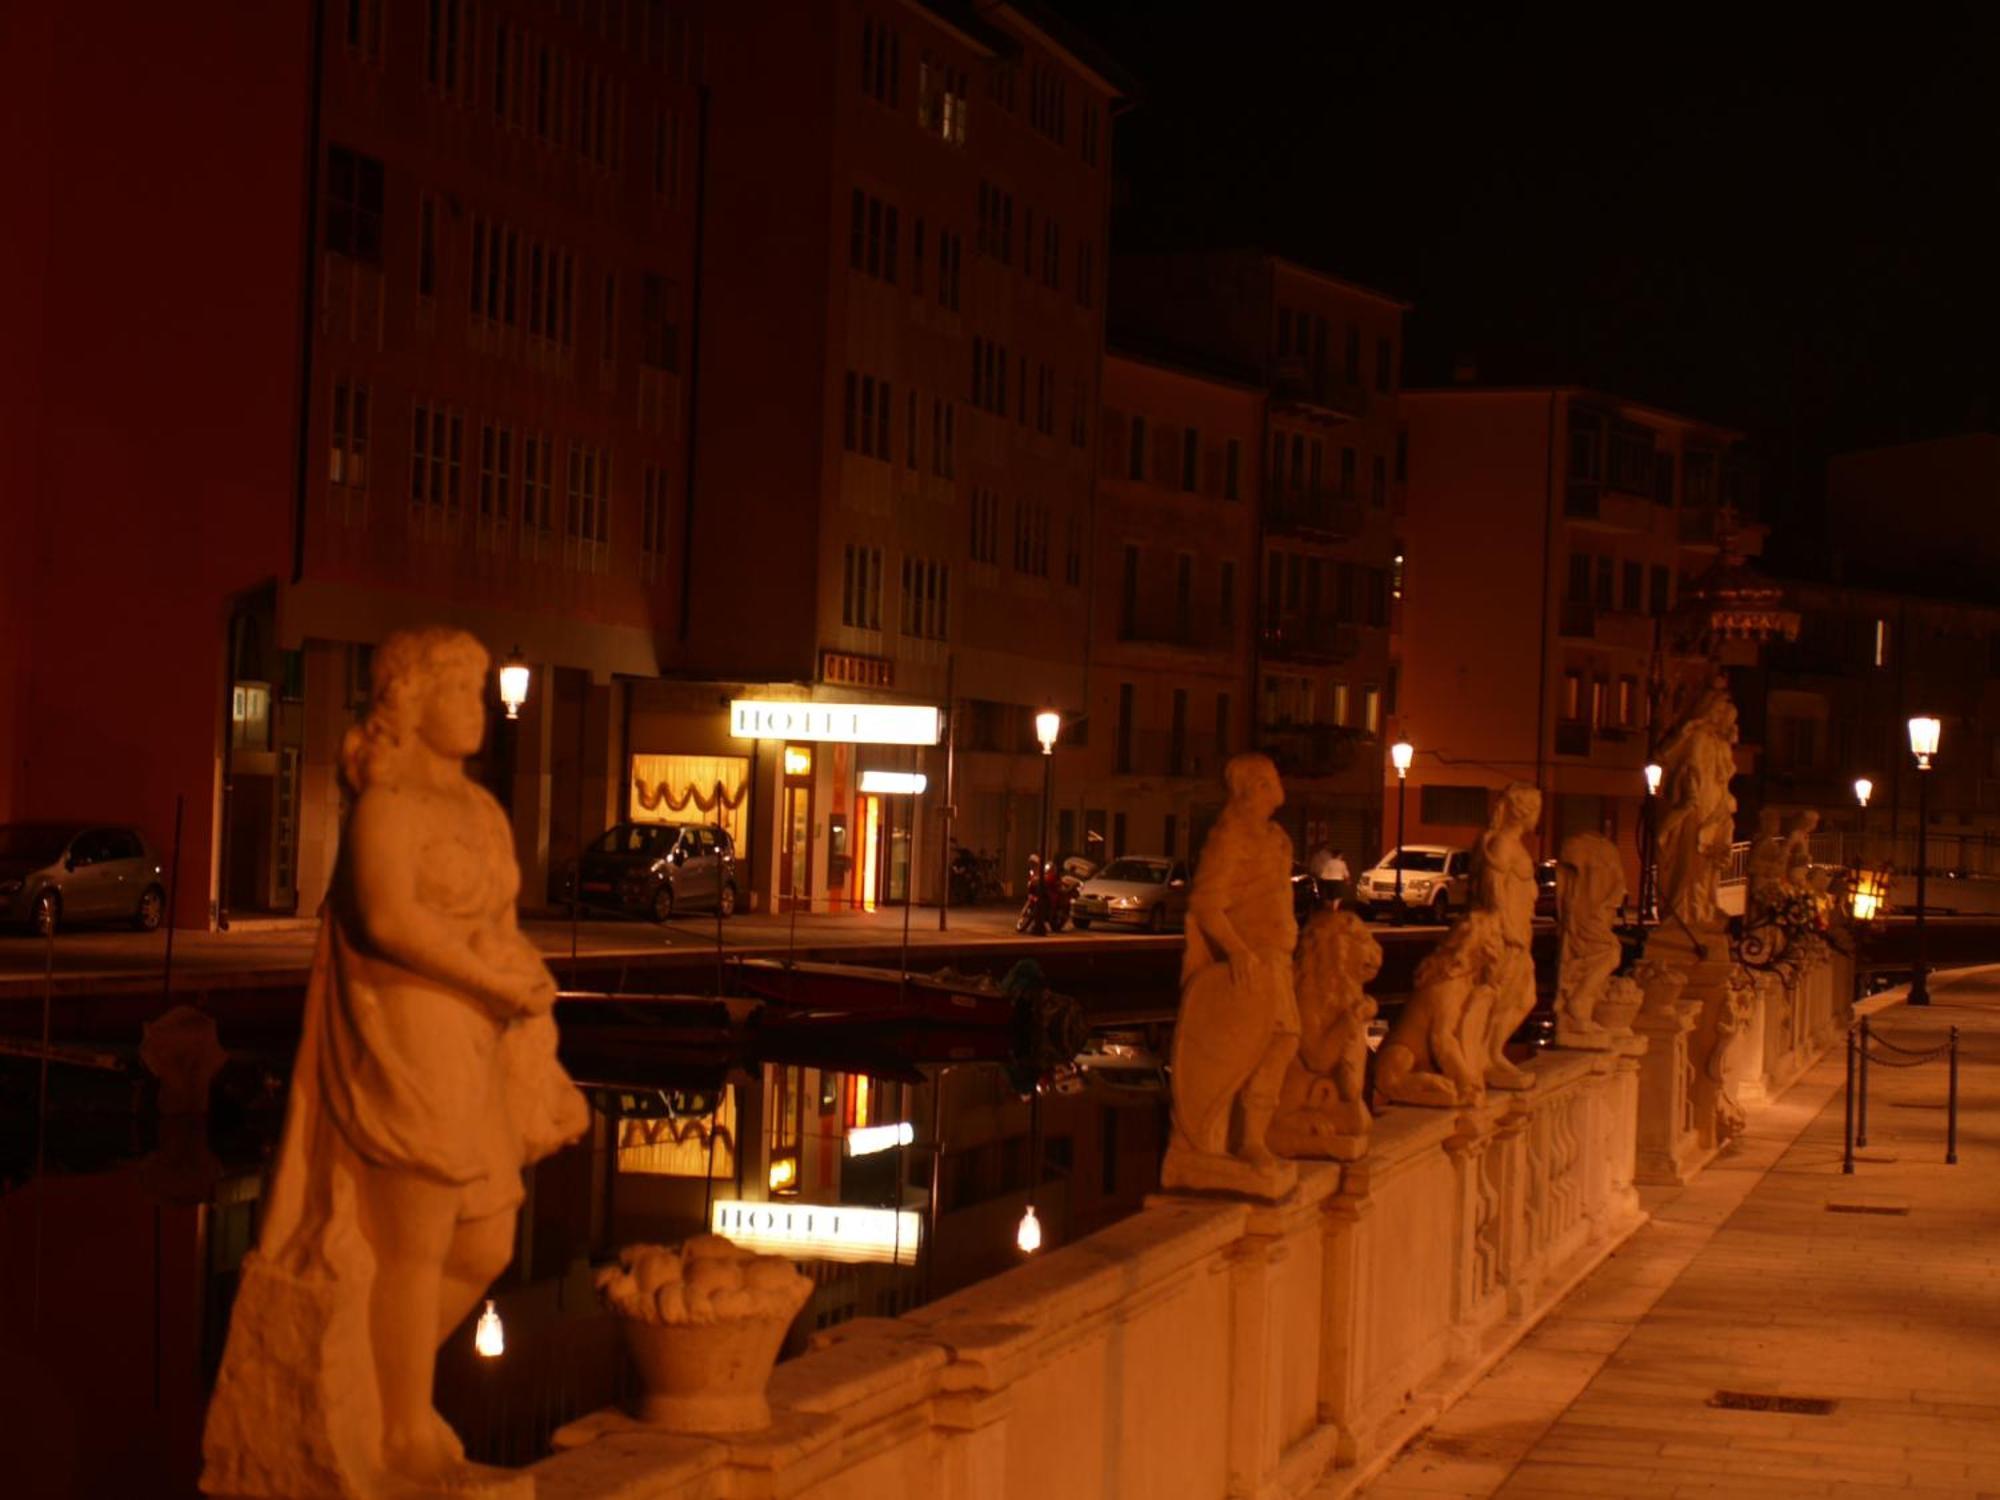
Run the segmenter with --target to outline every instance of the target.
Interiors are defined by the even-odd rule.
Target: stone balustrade
[[[1359,1479],[1429,1422],[1642,1221],[1632,1180],[1639,1063],[1635,1042],[1620,1052],[1546,1052],[1530,1064],[1536,1087],[1461,1110],[1394,1109],[1377,1121],[1369,1155],[1357,1163],[1302,1163],[1298,1190],[1277,1206],[1163,1194],[1130,1219],[897,1320],[861,1319],[829,1331],[772,1377],[773,1428],[739,1437],[689,1438],[619,1428],[535,1467],[543,1500],[759,1496],[1052,1500],[1056,1497],[1299,1495],[1329,1475]]]

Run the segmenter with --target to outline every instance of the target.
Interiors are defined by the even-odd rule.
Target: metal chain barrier
[[[1932,1047],[1910,1048],[1873,1033],[1868,1017],[1862,1017],[1847,1033],[1846,1108],[1842,1173],[1851,1175],[1855,1169],[1855,1148],[1867,1146],[1868,1071],[1871,1064],[1900,1068],[1914,1068],[1942,1059],[1948,1060],[1948,1079],[1946,1164],[1957,1164],[1956,1148],[1959,1082],[1959,1029],[1950,1026],[1946,1040]]]

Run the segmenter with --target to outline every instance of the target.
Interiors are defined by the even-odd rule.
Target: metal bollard
[[[1868,1079],[1869,1060],[1868,1051],[1871,1036],[1869,1020],[1865,1015],[1860,1023],[1858,1078],[1858,1103],[1856,1113],[1855,1145],[1859,1147],[1866,1147],[1868,1143],[1867,1131]]]
[[[1846,1078],[1842,1173],[1849,1175],[1854,1174],[1854,1118],[1856,1063],[1856,1031],[1851,1025],[1846,1033]]]
[[[1955,1025],[1950,1028],[1949,1047],[1948,1126],[1946,1164],[1957,1164],[1956,1138],[1957,1132],[1959,1061],[1959,1029]]]

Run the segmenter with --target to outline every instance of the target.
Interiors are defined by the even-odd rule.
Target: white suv
[[[1470,849],[1454,849],[1439,845],[1404,845],[1400,850],[1403,916],[1424,913],[1439,924],[1448,921],[1453,912],[1465,909],[1469,899]],[[1355,885],[1353,906],[1365,918],[1395,914],[1398,851],[1391,850],[1373,867],[1363,872]]]

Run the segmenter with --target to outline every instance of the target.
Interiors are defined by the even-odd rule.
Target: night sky
[[[1058,9],[1131,73],[1142,98],[1119,123],[1118,245],[1260,244],[1411,299],[1407,384],[1443,383],[1460,354],[1474,358],[1482,382],[1576,381],[1739,427],[1756,439],[1764,517],[1778,524],[1773,559],[1806,568],[1821,549],[1817,516],[1829,452],[1993,426],[2000,420],[2000,237],[1994,231],[2000,148],[2000,22],[1971,5],[1864,7],[1411,7],[1392,4],[1199,5],[1170,0],[1058,0]]]

